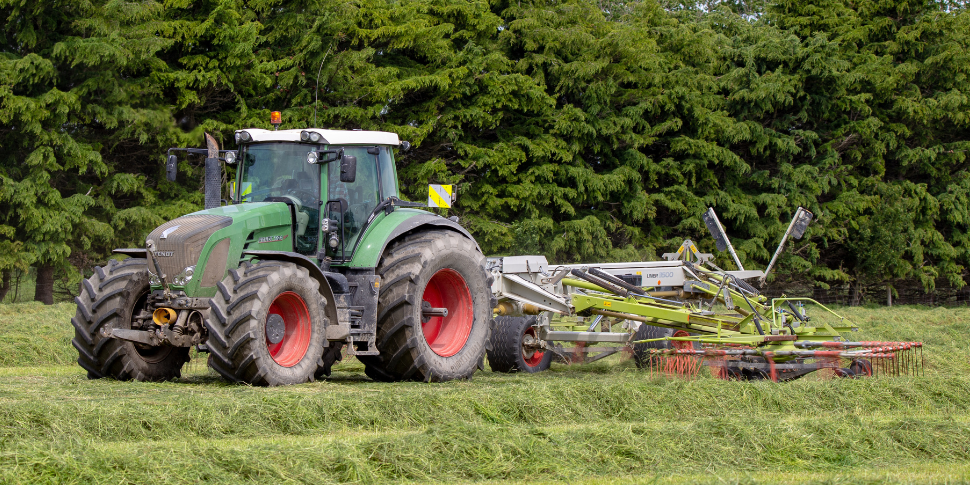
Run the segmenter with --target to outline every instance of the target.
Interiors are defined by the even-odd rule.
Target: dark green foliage
[[[0,271],[48,265],[70,280],[117,246],[141,245],[144,234],[160,222],[200,207],[201,163],[191,158],[181,162],[179,184],[168,183],[161,174],[164,147],[198,145],[205,130],[231,145],[232,129],[268,125],[268,111],[282,109],[286,128],[310,126],[396,131],[416,147],[397,158],[407,197],[423,201],[426,182],[457,184],[458,200],[454,211],[490,254],[543,253],[556,262],[653,258],[691,237],[706,251],[714,249],[699,216],[710,205],[718,211],[746,267],[764,267],[796,207],[807,207],[819,218],[802,240],[793,242],[779,263],[782,280],[807,278],[818,284],[963,285],[970,256],[970,176],[967,172],[970,116],[970,17],[963,2],[888,1],[656,2],[405,0],[401,1],[247,0],[154,3],[99,0],[77,3],[0,1],[5,26],[0,37]]]

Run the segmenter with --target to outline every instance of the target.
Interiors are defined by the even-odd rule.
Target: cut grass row
[[[736,477],[754,474],[800,472],[840,477],[840,482],[895,469],[952,464],[944,478],[970,479],[965,464],[970,461],[970,378],[948,378],[805,381],[786,384],[648,379],[633,371],[601,369],[588,375],[569,369],[544,377],[483,374],[473,382],[436,384],[376,384],[356,377],[360,365],[351,365],[329,382],[272,389],[225,385],[201,375],[179,383],[156,384],[85,380],[79,371],[67,374],[60,368],[28,368],[0,380],[0,475],[5,481],[25,483],[38,481],[160,483],[210,480],[231,483],[250,480],[270,482],[399,481],[560,480],[644,476]]]
[[[928,418],[866,419],[832,415],[822,427],[807,417],[794,420],[763,419],[751,424],[735,417],[629,423],[598,419],[561,427],[527,427],[450,423],[394,432],[345,432],[307,436],[273,436],[238,439],[182,439],[64,443],[24,442],[4,447],[0,459],[0,473],[8,473],[7,480],[32,484],[50,477],[65,482],[95,482],[172,483],[213,480],[235,483],[256,479],[267,482],[400,481],[560,480],[569,481],[597,477],[763,473],[822,473],[847,475],[927,464],[951,464],[966,474],[968,423],[951,423],[942,416]]]
[[[927,376],[857,380],[801,380],[786,384],[728,382],[703,378],[692,381],[653,379],[635,370],[630,362],[554,368],[550,373],[534,376],[479,373],[470,382],[381,384],[368,380],[355,360],[340,364],[330,381],[272,389],[229,385],[201,369],[175,383],[89,381],[73,362],[71,306],[0,305],[0,396],[0,481],[12,483],[94,483],[273,482],[528,481],[692,483],[773,482],[780,481],[857,483],[970,481],[970,354],[966,342],[970,311],[942,309],[843,309],[864,328],[863,338],[927,341]]]
[[[929,350],[925,355],[929,373],[941,368],[948,374],[970,374],[970,351],[966,344],[970,330],[970,308],[881,307],[871,308],[836,308],[841,313],[862,330],[851,338],[860,340],[923,341]],[[72,303],[62,303],[49,306],[33,303],[0,304],[0,367],[40,365],[66,365],[76,361],[77,355],[70,343],[74,333],[70,321],[75,309]],[[837,323],[832,317],[815,311],[816,319]]]
[[[419,383],[379,384],[340,373],[332,381],[284,388],[263,389],[221,384],[209,376],[169,384],[88,382],[79,371],[73,375],[45,376],[29,372],[0,380],[0,440],[84,441],[89,440],[137,441],[167,439],[173,436],[198,438],[259,437],[274,435],[312,435],[353,430],[392,432],[450,423],[522,427],[539,426],[567,426],[599,418],[625,422],[649,422],[663,415],[679,420],[718,419],[739,416],[754,420],[765,418],[783,421],[808,419],[807,432],[812,432],[811,420],[817,419],[821,428],[828,417],[926,417],[952,415],[958,422],[970,406],[970,377],[901,378],[843,381],[806,381],[784,384],[723,382],[711,379],[690,381],[649,379],[634,371],[578,377],[572,372],[553,373],[544,377],[485,374],[471,383],[428,385]]]

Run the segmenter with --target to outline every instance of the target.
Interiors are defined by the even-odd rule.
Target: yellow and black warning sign
[[[449,208],[452,206],[453,198],[453,185],[445,185],[429,184],[429,194],[428,207],[434,207]]]

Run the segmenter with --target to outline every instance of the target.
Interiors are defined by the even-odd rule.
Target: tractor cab
[[[382,132],[340,131],[314,129],[274,131],[250,129],[236,131],[236,141],[239,146],[237,180],[231,197],[238,202],[282,202],[290,206],[293,217],[293,248],[296,253],[319,258],[328,257],[335,263],[349,261],[371,216],[382,201],[398,197],[397,175],[395,171],[393,149],[401,144],[396,134]]]

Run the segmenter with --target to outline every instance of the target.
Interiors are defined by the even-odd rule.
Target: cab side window
[[[393,156],[390,147],[382,146],[378,154],[378,164],[380,168],[382,196],[383,198],[394,197],[399,197],[397,178]]]
[[[343,219],[344,229],[342,240],[343,249],[349,253],[355,246],[368,217],[380,201],[380,188],[378,183],[377,166],[377,157],[367,152],[369,147],[344,147],[344,155],[353,156],[357,158],[356,180],[351,183],[340,182],[340,162],[330,163],[328,168],[329,192],[329,200],[340,200],[343,207],[343,214],[331,214],[331,218],[337,220]]]

